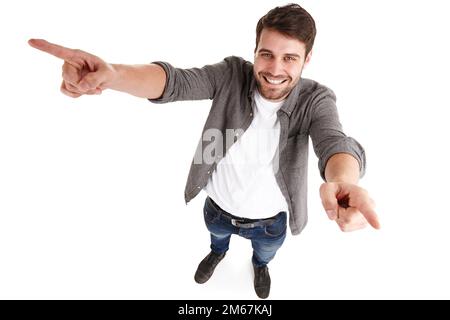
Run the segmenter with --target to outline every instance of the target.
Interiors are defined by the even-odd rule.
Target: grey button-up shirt
[[[314,150],[319,160],[319,168],[321,176],[325,181],[325,169],[328,158],[337,153],[349,153],[359,161],[361,177],[364,173],[366,163],[364,149],[356,140],[343,134],[336,106],[336,98],[332,90],[310,79],[301,78],[277,113],[280,124],[280,131],[278,155],[279,167],[275,174],[278,185],[287,202],[289,210],[289,225],[293,235],[299,234],[307,223],[307,172],[309,136],[312,141]],[[253,118],[254,92],[257,88],[253,72],[253,64],[239,57],[231,56],[219,63],[198,68],[184,69],[175,68],[166,62],[154,62],[165,70],[167,77],[164,93],[159,99],[149,99],[156,103],[164,103],[176,101],[209,99],[213,100],[196,153],[192,162],[185,189],[185,199],[186,203],[195,197],[206,185],[211,174],[232,143],[223,141],[230,130],[247,130]],[[198,161],[200,157],[211,150],[211,144],[216,144],[215,161]],[[224,139],[204,139],[210,131],[221,133]],[[233,140],[239,137],[235,135]]]

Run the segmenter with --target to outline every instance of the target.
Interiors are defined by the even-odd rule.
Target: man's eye
[[[289,57],[289,56],[285,58],[287,61],[295,61],[296,60],[295,57]]]
[[[268,53],[262,53],[261,56],[265,57],[269,57],[272,55]]]

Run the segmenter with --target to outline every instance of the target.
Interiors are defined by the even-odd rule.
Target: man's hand
[[[63,60],[62,73],[63,80],[60,88],[61,92],[71,97],[76,98],[84,94],[92,95],[93,94],[101,94],[115,78],[116,74],[113,66],[107,63],[98,57],[80,50],[67,48],[39,39],[30,39],[28,42],[30,46],[55,56]]]
[[[329,218],[336,221],[342,231],[346,232],[361,229],[367,226],[367,221],[374,229],[379,229],[380,225],[377,215],[374,210],[375,203],[369,196],[368,192],[362,188],[354,184],[339,182],[330,182],[326,183],[323,183],[320,188],[320,195],[323,206],[325,209]]]

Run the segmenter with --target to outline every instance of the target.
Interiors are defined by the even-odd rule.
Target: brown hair
[[[281,7],[276,7],[271,10],[258,21],[256,29],[256,41],[255,54],[257,49],[263,28],[275,30],[290,37],[295,38],[305,43],[306,55],[311,51],[316,34],[316,29],[314,20],[310,14],[304,9],[300,5],[292,3]]]

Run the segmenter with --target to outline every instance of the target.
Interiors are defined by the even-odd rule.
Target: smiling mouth
[[[287,79],[275,79],[269,78],[265,76],[262,76],[266,82],[272,85],[280,85],[287,81]]]

